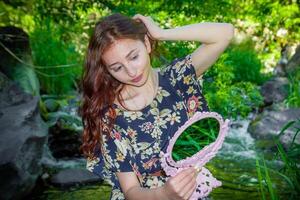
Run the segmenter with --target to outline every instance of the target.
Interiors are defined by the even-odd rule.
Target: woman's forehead
[[[111,60],[115,60],[115,58],[124,58],[129,55],[128,54],[134,50],[138,50],[141,46],[143,44],[140,40],[126,39],[117,39],[119,40],[115,40],[104,52],[102,56],[104,60],[108,61],[107,62]]]

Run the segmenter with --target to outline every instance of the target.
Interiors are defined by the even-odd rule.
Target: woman
[[[82,149],[87,158],[87,169],[109,182],[112,186],[111,199],[188,199],[195,189],[197,170],[190,168],[182,171],[175,176],[167,179],[160,165],[159,153],[166,150],[168,142],[178,128],[182,125],[197,111],[208,111],[207,104],[202,94],[202,90],[197,80],[216,60],[229,44],[234,34],[234,27],[227,23],[202,23],[189,25],[171,29],[161,29],[151,18],[137,14],[132,19],[120,14],[114,14],[104,18],[97,23],[89,43],[82,83],[83,89],[83,101],[81,112],[84,128]],[[175,59],[166,67],[160,71],[154,70],[151,66],[150,55],[154,52],[155,42],[162,40],[176,40],[199,41],[203,44],[191,54],[179,59]]]

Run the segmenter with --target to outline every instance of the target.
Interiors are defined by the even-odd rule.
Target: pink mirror
[[[192,157],[195,154],[201,150],[206,146],[216,141],[217,138],[220,131],[219,122],[216,118],[209,117],[196,121],[190,125],[180,134],[172,148],[172,159],[177,162],[188,157]]]
[[[167,152],[161,152],[161,158],[162,166],[164,170],[168,176],[174,176],[182,170],[191,167],[196,167],[201,170],[197,177],[197,186],[195,191],[191,197],[190,200],[201,198],[208,196],[212,189],[221,186],[221,182],[214,178],[208,169],[203,166],[212,159],[216,155],[218,151],[222,146],[225,136],[228,131],[229,125],[229,120],[227,119],[224,121],[221,115],[215,112],[196,112],[184,125],[179,128],[171,139],[167,148]],[[193,155],[177,161],[173,159],[172,153],[174,145],[181,134],[193,124],[198,121],[207,118],[213,118],[219,122],[219,132],[213,142],[212,142],[204,147],[199,151]]]

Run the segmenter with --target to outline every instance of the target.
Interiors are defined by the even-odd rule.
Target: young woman
[[[197,111],[208,111],[207,104],[202,94],[202,89],[198,82],[204,72],[213,64],[228,45],[234,34],[234,27],[228,23],[205,23],[193,24],[171,29],[162,29],[149,17],[137,14],[132,19],[121,14],[114,14],[104,18],[96,24],[95,28],[90,40],[87,53],[82,83],[83,91],[83,103],[81,107],[81,111],[84,127],[82,149],[87,158],[87,169],[109,182],[112,186],[111,199],[152,199],[189,199],[196,186],[196,181],[197,170],[190,168],[167,180],[159,160],[161,151],[165,152],[168,142],[178,128],[182,125]],[[192,53],[181,58],[175,59],[166,67],[160,70],[156,70],[151,67],[150,56],[154,52],[155,42],[162,40],[176,40],[199,41],[203,44]]]

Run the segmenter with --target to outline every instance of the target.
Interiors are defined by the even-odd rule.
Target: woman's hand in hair
[[[144,23],[144,24],[147,28],[148,29],[148,33],[147,33],[149,37],[155,40],[160,40],[162,38],[163,30],[165,29],[160,28],[153,20],[150,16],[144,16],[140,14],[137,14],[133,16],[134,21],[135,20],[139,20]]]

